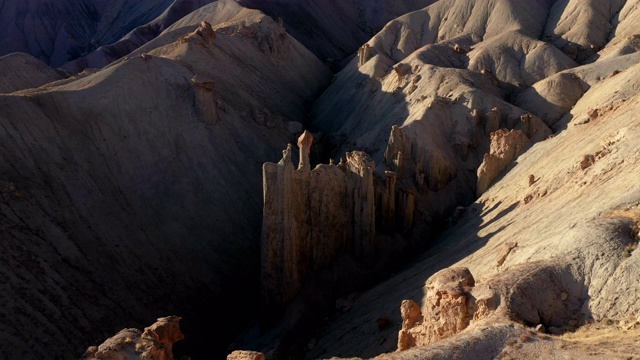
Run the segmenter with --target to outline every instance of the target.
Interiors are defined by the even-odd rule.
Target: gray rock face
[[[259,289],[244,285],[258,277],[261,212],[261,164],[276,156],[289,139],[288,122],[302,119],[306,104],[325,86],[331,76],[321,62],[261,12],[244,9],[236,4],[234,8],[219,7],[192,18],[193,25],[175,27],[172,39],[159,38],[160,45],[101,70],[81,74],[43,87],[0,97],[0,184],[0,335],[0,358],[75,358],[89,345],[126,326],[139,326],[165,312],[204,322],[233,317],[234,327],[215,341],[200,338],[206,350],[222,357],[227,341],[253,314],[244,310],[239,317],[234,307],[249,308]],[[215,41],[206,23],[200,31],[202,41],[179,41],[184,35],[193,34],[204,21],[212,23],[218,10],[243,15],[216,29]],[[266,35],[277,32],[280,52],[277,57],[260,47]],[[270,116],[261,125],[252,118],[252,109],[267,109]],[[200,340],[191,326],[190,345],[197,348]],[[241,27],[256,30],[252,33],[234,32]],[[231,309],[220,315],[217,308]]]
[[[467,268],[446,268],[432,275],[427,281],[425,287],[427,292],[424,305],[416,320],[417,309],[412,315],[405,310],[411,301],[406,299],[401,306],[403,325],[398,337],[398,351],[429,345],[462,332],[469,327],[484,323],[513,320],[531,326],[539,324],[556,329],[560,332],[575,329],[575,325],[584,315],[582,310],[586,293],[582,278],[575,273],[571,266],[557,260],[544,263],[531,263],[512,268],[483,283],[476,284],[472,275]]]
[[[383,28],[386,23],[396,17],[432,4],[436,0],[397,0],[393,1],[379,0],[361,0],[329,3],[322,0],[301,1],[293,0],[239,0],[245,6],[258,9],[275,18],[282,18],[288,31],[322,60],[332,64],[336,64],[350,56],[365,42],[373,35]]]
[[[484,155],[483,161],[477,172],[478,176],[477,189],[478,196],[485,192],[496,178],[519,156],[523,153],[529,145],[529,140],[520,130],[511,130],[501,129],[491,133],[491,143],[490,152]]]
[[[1,0],[0,5],[0,55],[16,52],[26,52],[53,66],[60,66],[75,58],[85,55],[99,47],[117,41],[134,28],[152,20],[162,13],[173,1],[169,0],[152,1],[122,0],[113,1],[101,0],[60,1],[56,0],[27,0],[23,1]]]
[[[88,348],[81,360],[131,360],[135,359],[154,360],[174,360],[174,355],[172,349],[175,342],[182,340],[185,336],[181,333],[179,322],[182,318],[175,316],[160,318],[152,325],[145,328],[143,332],[134,328],[124,329],[98,346],[92,346]]]
[[[164,30],[183,17],[201,7],[215,1],[216,0],[177,0],[170,3],[160,15],[149,22],[140,24],[121,38],[114,42],[104,44],[90,53],[66,63],[62,67],[73,73],[79,72],[86,68],[101,68],[125,56],[146,43],[160,35]]]

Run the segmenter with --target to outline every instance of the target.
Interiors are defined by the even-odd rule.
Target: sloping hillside
[[[302,2],[286,0],[255,1],[251,0],[225,0],[220,2],[237,2],[243,6],[259,10],[276,20],[282,19],[289,33],[323,61],[334,68],[340,67],[344,59],[352,55],[357,48],[383,27],[386,22],[398,16],[431,4],[435,0],[406,0],[390,2],[385,1],[349,2],[328,2],[322,1]],[[180,0],[174,2],[159,16],[150,22],[136,28],[116,42],[101,47],[87,55],[63,65],[66,70],[76,73],[86,68],[101,68],[133,51],[153,39],[179,19],[209,3],[217,2],[213,0]]]
[[[190,347],[221,355],[228,340],[223,337],[213,342],[199,330],[210,321],[237,322],[227,327],[229,336],[253,314],[251,309],[240,316],[219,309],[253,308],[258,287],[245,285],[257,282],[258,250],[255,239],[259,237],[261,216],[260,164],[278,155],[280,150],[299,129],[306,105],[325,85],[330,75],[320,61],[285,32],[278,24],[259,12],[235,7],[205,8],[192,22],[215,21],[217,12],[245,12],[246,17],[211,28],[207,24],[174,28],[177,37],[143,55],[131,57],[101,71],[64,80],[42,88],[0,96],[1,147],[2,271],[0,358],[72,358],[81,355],[88,345],[101,342],[106,336],[125,326],[143,326],[165,313],[182,313]]]
[[[170,358],[171,344],[145,338],[141,329],[158,319],[172,329],[176,357],[222,358],[237,349],[261,351],[267,360],[350,358],[400,359],[627,358],[636,356],[639,331],[640,219],[640,54],[640,0],[542,0],[208,1],[0,1],[0,53],[23,51],[0,57],[0,325],[0,359],[79,358],[86,349],[127,328],[105,344],[127,344],[131,356],[139,343]],[[265,316],[260,267],[274,270],[263,278],[276,284],[277,311]],[[261,359],[259,353],[233,353],[228,360]],[[259,248],[266,237],[272,248]],[[75,75],[50,67],[63,66]],[[275,200],[265,207],[267,193]]]
[[[0,84],[0,93],[10,93],[15,91],[38,87],[54,81],[62,79],[63,75],[59,72],[51,68],[46,64],[36,59],[29,54],[19,53],[14,53],[0,57],[0,75],[3,81]]]
[[[28,53],[54,67],[60,66],[73,59],[87,54],[100,46],[113,43],[137,26],[147,23],[159,15],[171,4],[172,0],[145,1],[119,0],[115,1],[93,0],[69,1],[47,0],[30,0],[20,1],[2,0],[0,4],[0,54],[3,55],[14,52]]]
[[[340,356],[371,357],[397,349],[397,333],[401,326],[400,303],[408,298],[426,306],[429,292],[424,286],[429,276],[446,267],[467,267],[476,279],[476,287],[498,281],[508,284],[529,281],[529,292],[513,293],[535,301],[547,301],[548,291],[554,296],[551,303],[561,307],[560,295],[565,292],[576,302],[566,314],[582,321],[569,324],[570,331],[581,323],[608,321],[612,324],[634,324],[639,313],[637,276],[639,272],[638,253],[631,246],[638,241],[640,194],[638,179],[640,168],[640,149],[634,139],[638,134],[638,93],[634,88],[639,80],[636,66],[590,89],[563,121],[568,122],[568,128],[553,138],[542,142],[517,159],[517,164],[479,199],[469,206],[453,226],[438,237],[438,241],[421,259],[379,286],[358,296],[348,312],[337,317],[323,332],[307,358],[313,359]],[[441,358],[494,358],[504,352],[516,357],[537,357],[536,349],[530,346],[527,353],[518,352],[509,338],[517,339],[525,329],[492,327],[490,322],[471,326],[458,335],[430,346],[384,356],[380,359]],[[563,279],[559,286],[540,278],[518,275],[516,270],[524,266],[538,270],[550,268]],[[542,307],[530,309],[514,305],[510,313],[545,313]],[[376,319],[390,317],[390,325],[382,331],[378,329]],[[531,328],[541,323],[547,327],[554,326],[539,318],[536,322],[524,321]],[[549,342],[547,351],[562,352],[562,346]],[[599,115],[587,122],[589,109],[596,108]],[[491,318],[491,322],[510,323],[506,318]],[[545,343],[544,336],[531,341]]]
[[[184,16],[210,3],[214,2],[214,0],[201,0],[197,1],[189,0],[179,0],[173,2],[157,17],[149,22],[136,27],[121,38],[114,42],[104,44],[88,54],[68,62],[62,66],[67,70],[73,73],[77,73],[87,68],[101,68],[125,56],[144,44],[158,36],[168,27]]]
[[[449,217],[449,228],[437,237],[437,242],[417,261],[375,288],[339,301],[350,303],[345,314],[337,314],[309,345],[308,359],[329,358],[333,356],[389,359],[444,358],[536,358],[542,353],[567,358],[596,356],[623,356],[630,354],[634,333],[626,331],[638,325],[637,276],[640,272],[635,249],[638,243],[640,150],[636,142],[638,101],[638,59],[630,26],[638,1],[593,3],[555,2],[522,3],[513,1],[477,2],[444,1],[392,21],[361,50],[361,56],[342,71],[314,107],[316,127],[336,138],[337,154],[350,149],[367,149],[378,162],[388,165],[386,141],[391,125],[397,125],[406,137],[412,137],[411,165],[424,170],[426,185],[430,176],[440,180],[444,168],[454,175],[440,193],[432,188],[421,192],[418,180],[412,180],[424,200],[425,213]],[[501,116],[500,127],[517,128],[521,109],[538,116],[557,132],[519,156],[484,194],[472,204],[451,197],[452,190],[471,199],[478,163],[487,161],[485,145],[478,141],[473,109],[489,114],[495,106]],[[446,340],[428,342],[405,352],[388,353],[399,347],[398,331],[403,327],[400,306],[405,299],[416,300],[425,320],[416,332],[427,338],[432,330]],[[598,347],[589,342],[589,326],[569,344],[566,339],[537,333],[533,328],[541,324],[544,333],[560,334],[594,322],[621,340],[618,349],[614,346]],[[476,285],[460,293],[433,285],[437,278],[427,281],[442,268],[469,268]],[[456,315],[452,297],[472,299],[464,315]],[[456,145],[461,138],[471,145],[466,167]],[[452,331],[454,321],[468,324]],[[458,179],[466,173],[466,188]]]

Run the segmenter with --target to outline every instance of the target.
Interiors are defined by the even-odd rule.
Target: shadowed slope
[[[2,324],[0,356],[9,358],[78,357],[88,344],[99,343],[120,328],[148,324],[161,314],[182,315],[188,354],[224,354],[226,341],[250,318],[257,292],[258,246],[261,217],[261,191],[260,170],[262,163],[276,156],[292,136],[289,121],[300,121],[307,102],[324,86],[329,74],[322,64],[267,17],[245,18],[219,29],[214,39],[211,33],[194,34],[143,56],[132,57],[91,75],[72,78],[37,90],[0,97],[2,111],[0,115],[2,205],[2,277],[5,290],[0,296]],[[226,336],[213,342],[201,329],[212,320],[231,323]],[[276,55],[259,45],[273,30],[280,50]],[[247,71],[248,61],[260,67],[261,71]],[[234,31],[240,28],[257,30],[246,33]],[[193,29],[181,29],[182,36]]]

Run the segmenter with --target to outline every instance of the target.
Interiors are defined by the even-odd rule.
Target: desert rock
[[[174,343],[185,338],[179,327],[180,318],[175,316],[169,316],[171,317],[159,318],[157,322],[141,331],[137,329],[124,329],[97,347],[92,347],[88,349],[83,359],[88,360],[104,359],[109,360],[143,359],[148,360],[173,360],[174,356],[172,351],[172,347]]]
[[[362,257],[370,250],[375,231],[374,189],[372,172],[375,166],[367,154],[360,152],[347,153],[338,165],[320,164],[311,171],[308,154],[314,137],[306,130],[298,139],[300,163],[297,169],[292,165],[292,146],[284,150],[282,160],[278,163],[267,163],[263,164],[264,204],[261,249],[262,302],[265,307],[281,306],[291,301],[314,270],[324,268],[343,253],[350,253],[357,257]]]
[[[477,192],[479,196],[486,191],[494,180],[520,155],[524,152],[529,144],[529,139],[519,130],[510,130],[502,129],[491,133],[491,143],[490,152],[484,156],[483,161],[478,170],[478,175]]]

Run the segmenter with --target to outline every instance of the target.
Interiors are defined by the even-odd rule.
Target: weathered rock
[[[447,268],[436,273],[427,280],[425,303],[421,313],[414,302],[406,300],[401,304],[402,327],[399,333],[398,351],[431,344],[459,333],[463,331],[473,324],[489,324],[496,321],[514,321],[529,326],[539,324],[537,330],[548,328],[551,333],[559,333],[575,327],[577,323],[574,319],[581,312],[582,302],[577,295],[582,291],[570,269],[553,262],[545,263],[530,263],[518,266],[501,273],[482,283],[476,284],[474,278],[467,268]],[[559,292],[567,294],[563,302]]]
[[[468,307],[469,293],[470,289],[475,286],[475,281],[468,268],[447,268],[433,275],[426,283],[427,293],[426,303],[424,309],[424,324],[427,337],[425,343],[431,343],[443,338],[448,337],[462,330],[468,326],[471,319],[472,313]]]
[[[358,50],[358,66],[362,66],[363,65],[371,58],[372,54],[372,49],[370,45],[366,43],[365,44],[361,46]]]
[[[179,43],[185,43],[189,42],[205,46],[210,46],[214,44],[216,37],[215,31],[213,29],[210,23],[202,21],[196,30],[183,36],[183,37],[179,39]]]
[[[215,320],[222,322],[234,321],[238,324],[212,339],[191,337],[189,346],[210,349],[215,357],[224,352],[235,333],[258,312],[251,300],[258,297],[258,287],[240,285],[259,277],[259,247],[255,241],[260,232],[262,217],[262,178],[251,172],[280,152],[291,136],[281,129],[259,128],[247,116],[250,109],[268,108],[274,118],[302,119],[306,108],[332,77],[324,64],[298,42],[286,41],[293,55],[284,62],[260,51],[253,40],[216,32],[215,49],[192,44],[177,44],[179,37],[196,29],[202,20],[226,26],[241,22],[274,26],[275,22],[260,12],[243,8],[233,1],[222,1],[203,7],[121,62],[90,74],[57,81],[42,88],[0,98],[1,142],[15,144],[1,149],[2,181],[14,182],[27,199],[14,201],[10,195],[3,195],[0,237],[3,245],[0,273],[4,290],[0,292],[0,358],[74,358],[97,339],[103,340],[117,332],[126,319],[154,319],[157,313],[179,313],[196,328]],[[205,126],[211,117],[201,115],[200,103],[215,106],[227,126]],[[229,310],[221,313],[208,311],[229,304]],[[254,258],[256,263],[238,261],[238,257]],[[144,61],[139,54],[151,54],[152,60]],[[35,180],[28,187],[25,179]],[[64,321],[59,317],[63,308]]]
[[[311,272],[329,264],[342,254],[348,253],[358,258],[370,251],[375,232],[375,216],[373,178],[374,164],[366,153],[356,151],[345,154],[338,165],[319,165],[310,171],[309,154],[313,137],[307,130],[299,138],[300,158],[298,169],[294,167],[291,158],[291,145],[284,151],[282,160],[277,164],[267,162],[263,166],[264,204],[261,246],[261,276],[262,280],[261,297],[264,306],[283,305],[295,296]]]
[[[401,307],[401,316],[403,320],[403,325],[402,323],[403,328],[409,329],[414,327],[422,322],[422,313],[420,308],[418,304],[411,300],[403,300]]]
[[[309,132],[305,130],[302,135],[298,139],[297,144],[300,150],[300,157],[299,161],[298,170],[303,170],[310,171],[310,164],[309,155],[311,147],[313,140],[313,135]]]
[[[398,336],[398,341],[397,348],[399,352],[416,346],[416,336],[412,330],[413,329],[422,324],[423,319],[421,310],[418,304],[411,300],[403,300],[401,307],[402,326]]]
[[[465,329],[469,324],[473,316],[472,299],[469,292],[475,285],[475,281],[467,268],[447,268],[435,274],[426,281],[427,294],[422,314],[414,302],[404,300],[401,307],[401,313],[403,320],[403,325],[399,335],[398,350],[402,351],[414,346],[423,346],[451,336]]]
[[[384,191],[382,195],[381,208],[382,224],[385,229],[393,229],[395,225],[396,217],[396,189],[397,173],[390,171],[385,171],[385,175],[386,179]]]
[[[145,328],[144,332],[137,329],[126,329],[122,330],[97,347],[93,346],[89,347],[82,358],[88,360],[129,360],[133,359],[156,360],[173,360],[172,345],[178,341],[184,339],[184,335],[180,331],[179,323],[180,317],[174,316],[160,318],[152,326]]]
[[[235,351],[230,354],[227,356],[227,360],[265,360],[265,355],[262,353],[254,351],[248,351],[238,350],[240,351]]]
[[[169,317],[159,318],[157,322],[145,329],[141,336],[141,341],[142,357],[146,357],[150,359],[167,360],[173,360],[172,346],[176,342],[185,338],[180,329],[179,322],[182,318],[175,316],[171,316]]]
[[[585,155],[584,155],[579,164],[581,169],[584,170],[588,168],[594,164],[595,162],[595,158],[593,155],[589,154]]]
[[[519,130],[510,130],[502,129],[491,133],[490,153],[484,155],[482,163],[477,171],[478,178],[477,185],[477,195],[479,196],[487,190],[495,179],[518,157],[525,151],[529,144],[529,139]]]
[[[500,129],[501,123],[502,122],[500,110],[499,108],[494,107],[490,112],[486,113],[485,135],[490,135],[494,132]]]
[[[411,72],[411,65],[404,63],[399,63],[393,67],[393,69],[397,76],[401,78],[407,75]]]
[[[517,247],[517,242],[509,242],[504,244],[500,247],[500,248],[497,259],[497,265],[501,267],[506,260],[506,259],[513,249]]]
[[[453,164],[453,160],[445,153],[435,148],[425,148],[410,130],[406,130],[398,126],[394,125],[391,130],[386,148],[384,154],[384,160],[387,168],[397,173],[399,182],[404,179],[403,183],[404,187],[408,187],[419,190],[422,185],[433,191],[437,191],[443,188],[453,180],[457,174],[457,170]],[[441,104],[436,104],[432,106],[441,106]]]
[[[530,114],[525,114],[521,116],[521,120],[516,129],[521,130],[533,143],[538,142],[546,139],[553,134],[552,130],[539,118]]]
[[[416,338],[419,336],[421,329],[412,330],[422,325],[422,312],[419,305],[412,300],[403,300],[400,309],[400,315],[402,318],[402,327],[398,335],[398,351],[403,351],[416,346]]]

